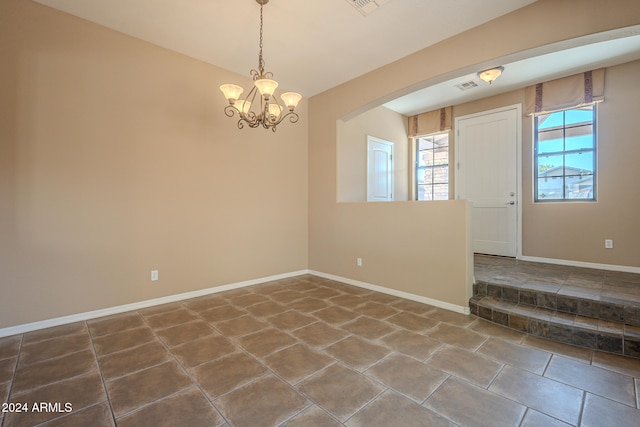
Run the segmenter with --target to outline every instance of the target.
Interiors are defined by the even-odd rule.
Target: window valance
[[[452,107],[445,107],[440,109],[424,113],[409,117],[408,122],[409,136],[413,137],[445,131],[451,129],[452,117]]]
[[[530,115],[535,115],[548,112],[571,108],[603,101],[604,99],[604,84],[605,68],[589,71],[579,74],[530,86],[525,89],[525,114]]]

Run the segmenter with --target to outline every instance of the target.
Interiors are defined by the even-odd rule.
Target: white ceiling
[[[265,66],[284,89],[300,92],[307,98],[464,31],[529,4],[536,0],[389,0],[366,17],[350,5],[351,0],[271,0],[264,8],[264,52]],[[41,3],[138,38],[244,75],[257,66],[259,27],[259,6],[255,0],[34,0]]]
[[[308,98],[459,33],[534,2],[530,0],[391,0],[376,1],[382,5],[365,17],[350,4],[351,0],[271,0],[264,8],[264,57],[266,70],[272,72],[282,88],[299,92]],[[255,0],[34,0],[49,6],[163,47],[246,76],[252,68],[257,68],[259,7]],[[405,89],[403,93],[390,95],[385,106],[401,113],[409,115],[505,92],[530,84],[599,67],[612,65],[640,58],[640,25],[542,47],[453,72]],[[477,78],[476,71],[498,65],[506,66],[504,74],[490,86]],[[472,80],[478,83],[478,87],[462,92],[454,85]]]

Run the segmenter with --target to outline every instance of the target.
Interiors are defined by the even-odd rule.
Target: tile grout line
[[[112,406],[111,399],[106,386],[106,382],[101,368],[99,362],[96,349],[93,335],[89,327],[88,323],[84,320],[84,324],[90,339],[91,344],[91,348],[101,381],[102,386],[109,408],[114,426],[117,425],[114,411]]]

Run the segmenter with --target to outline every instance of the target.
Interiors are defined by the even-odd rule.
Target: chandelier
[[[219,87],[229,103],[224,110],[227,117],[233,117],[237,112],[239,119],[237,128],[242,129],[246,125],[252,128],[261,126],[276,132],[276,126],[288,117],[290,123],[296,123],[299,119],[298,114],[294,111],[302,97],[299,93],[291,92],[282,93],[281,98],[284,105],[280,104],[274,94],[278,84],[273,78],[273,73],[264,71],[263,48],[263,7],[270,0],[255,0],[260,6],[260,20],[258,70],[253,69],[249,72],[255,84],[244,99],[239,99],[244,90],[241,86],[230,84],[224,84]]]

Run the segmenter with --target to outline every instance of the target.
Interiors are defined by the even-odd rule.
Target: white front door
[[[393,177],[394,173],[393,162],[393,143],[372,137],[368,137],[367,154],[367,201],[393,201]]]
[[[473,201],[472,226],[474,252],[513,257],[517,256],[518,220],[518,160],[517,155],[520,109],[520,105],[506,109],[462,117],[456,119],[457,139],[457,163],[456,198]]]

